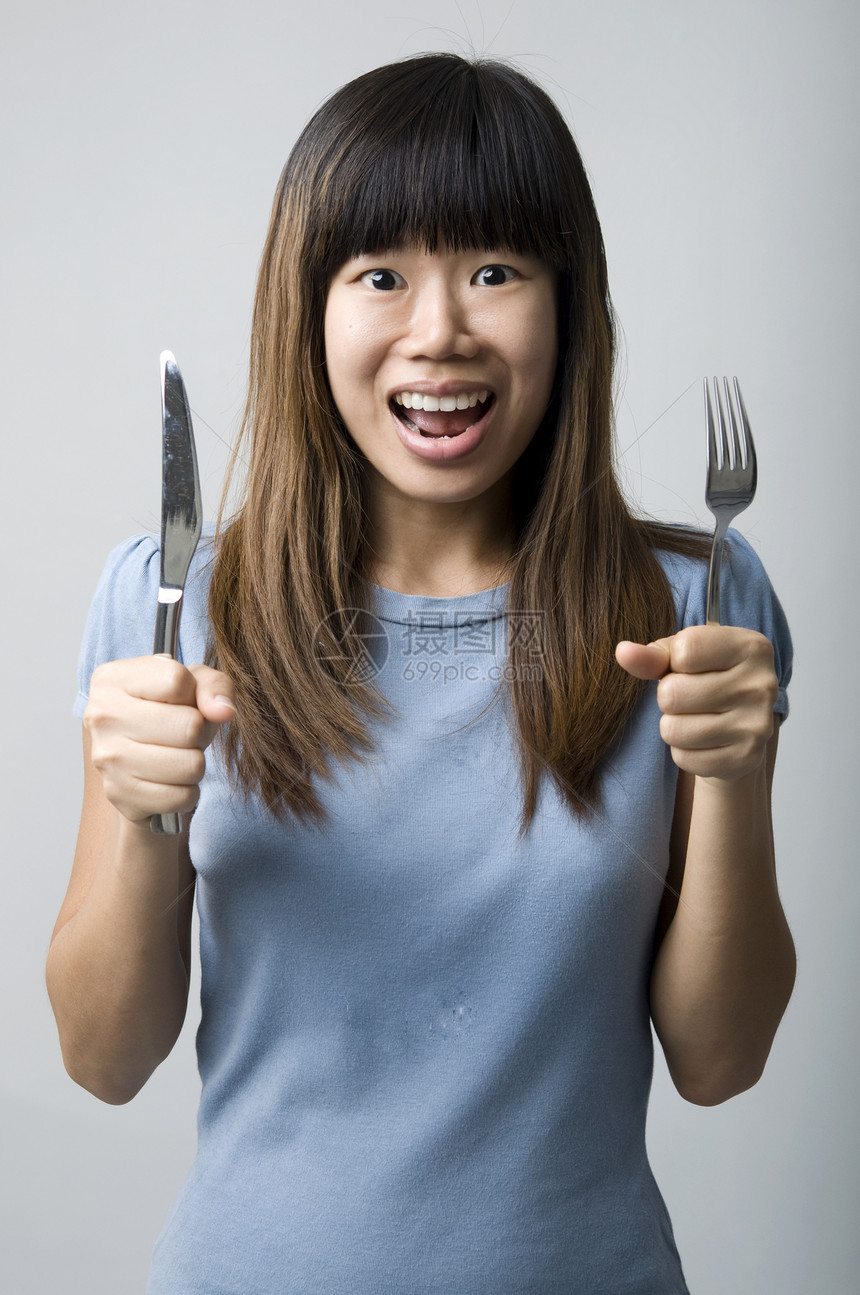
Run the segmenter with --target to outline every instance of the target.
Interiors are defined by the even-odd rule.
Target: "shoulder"
[[[128,537],[108,553],[95,593],[94,600],[105,599],[118,592],[157,592],[160,580],[160,548],[158,538],[147,532]],[[211,559],[212,529],[207,527],[203,533],[190,567],[187,587],[189,594],[208,585],[208,572]]]
[[[156,537],[149,534],[137,534],[123,541],[110,551],[106,559],[95,593],[95,600],[108,600],[115,591],[154,587],[157,591],[160,571],[159,546]]]
[[[108,555],[98,581],[90,608],[85,639],[93,653],[100,658],[94,665],[104,660],[141,655],[151,650],[151,626],[147,635],[144,608],[155,606],[160,574],[159,548],[154,536],[142,534],[133,536],[117,545]],[[128,650],[119,651],[120,646]]]
[[[665,527],[666,545],[654,545],[654,552],[672,589],[678,617],[678,628],[688,624],[703,623],[705,617],[709,550],[699,555],[676,551],[672,546],[672,527]],[[723,579],[725,591],[734,612],[738,612],[746,601],[752,604],[775,595],[761,560],[749,541],[734,529],[730,529],[724,551],[723,566]],[[689,534],[678,529],[678,535]],[[707,541],[710,537],[703,534],[703,540]]]

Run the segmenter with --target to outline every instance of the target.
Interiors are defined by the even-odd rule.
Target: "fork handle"
[[[720,583],[722,562],[724,546],[728,524],[727,520],[717,519],[712,545],[707,586],[706,624],[720,625]]]

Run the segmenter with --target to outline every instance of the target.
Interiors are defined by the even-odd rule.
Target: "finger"
[[[778,681],[771,665],[764,661],[758,662],[748,660],[724,670],[704,672],[699,674],[672,672],[662,678],[657,685],[656,700],[663,714],[723,714],[734,711],[740,714],[755,714],[770,715],[778,695]]]
[[[677,764],[677,753],[711,753],[726,765],[731,764],[748,768],[759,763],[773,730],[774,724],[772,712],[746,713],[732,712],[722,715],[662,715],[660,722],[660,736],[671,749]]]
[[[113,735],[102,741],[102,734],[96,732],[91,749],[92,762],[102,779],[104,794],[131,821],[142,821],[152,814],[184,812],[193,808],[199,797],[198,785],[205,771],[205,757],[200,749],[184,749],[138,743],[129,738]],[[172,710],[177,708],[162,706],[161,710]]]
[[[195,665],[189,668],[195,680],[196,692],[196,706],[206,719],[218,725],[232,720],[236,713],[234,684],[225,673],[204,665]]]
[[[662,678],[657,685],[656,701],[663,714],[681,715],[706,714],[719,715],[731,712],[746,713],[770,713],[778,696],[778,683],[775,676],[764,673],[753,677],[737,668],[721,673],[714,672],[698,675],[687,675],[672,673]]]
[[[141,780],[127,781],[121,784],[114,784],[108,775],[102,774],[105,795],[125,817],[134,822],[145,822],[155,814],[188,813],[194,809],[200,798],[199,784],[177,785]]]
[[[169,786],[162,784],[151,784],[141,783],[139,787],[141,803],[151,806],[143,812],[143,818],[150,818],[154,815],[189,813],[197,806],[200,798],[200,788],[198,784],[183,786]]]
[[[628,641],[622,641],[616,646],[615,653],[616,660],[621,667],[636,678],[647,680],[659,679],[670,668],[670,651],[668,645],[672,640],[660,640],[646,645]]]
[[[101,685],[93,687],[83,720],[94,741],[100,746],[107,740],[114,746],[124,739],[145,745],[204,749],[212,740],[218,726],[207,721],[196,707],[141,699],[118,686]]]
[[[685,674],[697,674],[712,671],[724,671],[747,662],[773,666],[773,648],[765,636],[755,631],[737,627],[708,625],[686,627],[664,643],[670,644],[670,667],[672,671]]]
[[[139,743],[130,739],[125,743],[118,743],[110,760],[102,762],[102,772],[113,769],[130,783],[139,782],[177,788],[186,788],[199,783],[205,774],[205,755],[200,747],[184,747]]]
[[[130,696],[144,700],[181,705],[194,705],[196,698],[196,684],[193,675],[181,663],[166,655],[153,655],[144,657],[107,662],[94,671],[90,691],[104,687],[121,689]]]
[[[659,725],[660,736],[673,750],[700,751],[711,749],[721,749],[732,744],[737,737],[729,722],[721,716],[702,714],[681,715],[673,714],[662,714]]]
[[[672,672],[659,679],[656,694],[657,705],[664,714],[720,714],[743,703],[745,698],[741,680],[737,680],[733,671],[698,674],[686,674]]]
[[[708,748],[699,750],[671,747],[671,758],[678,768],[689,774],[704,778],[716,778],[729,782],[734,781],[745,773],[752,770],[739,766],[734,759],[730,748]]]
[[[754,772],[762,767],[765,759],[765,750],[757,748],[748,752],[731,745],[723,748],[712,747],[702,749],[670,748],[673,761],[679,768],[690,774],[703,778],[717,779],[722,782],[734,782]]]

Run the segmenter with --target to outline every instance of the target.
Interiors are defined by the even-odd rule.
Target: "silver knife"
[[[181,373],[172,352],[165,351],[160,355],[163,441],[162,467],[161,565],[153,653],[176,657],[183,595],[190,563],[201,535],[202,521],[201,493],[190,410]],[[181,831],[180,814],[157,814],[150,818],[153,833],[175,835]]]

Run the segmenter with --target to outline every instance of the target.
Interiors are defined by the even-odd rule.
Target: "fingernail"
[[[216,695],[214,699],[217,702],[233,711],[235,714],[235,706],[231,699],[223,695]]]

